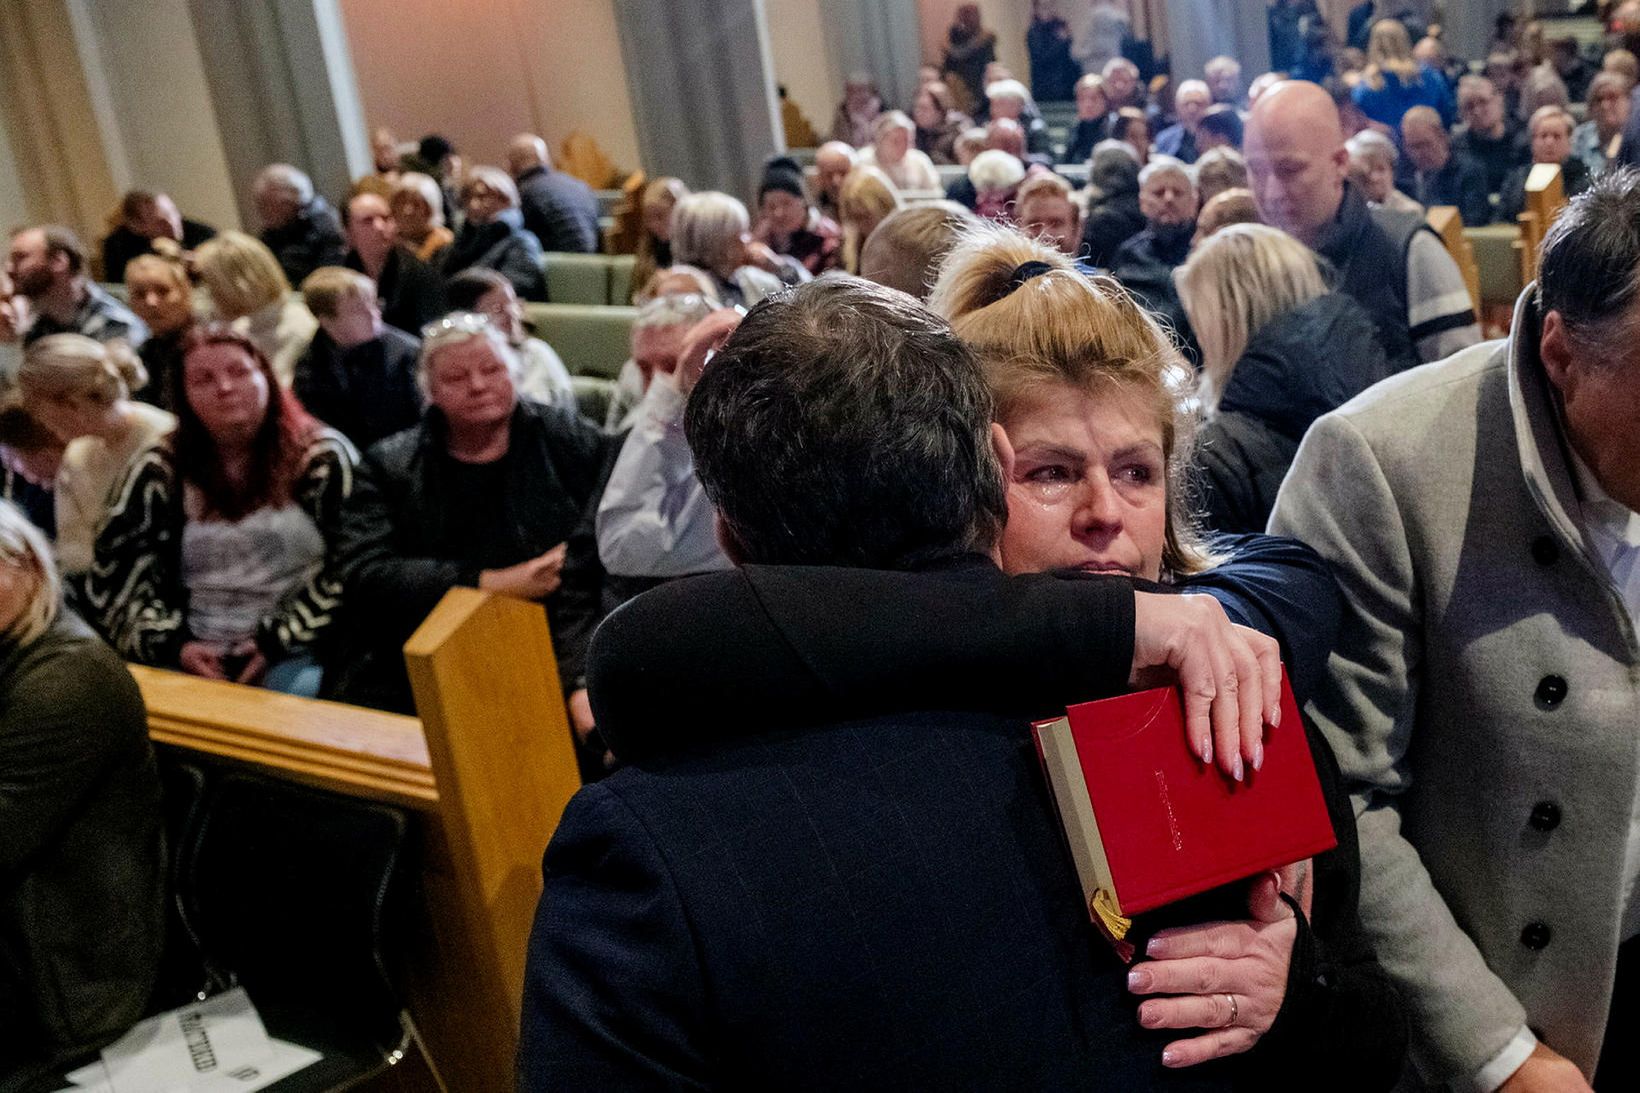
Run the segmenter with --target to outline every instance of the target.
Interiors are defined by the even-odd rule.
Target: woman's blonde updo
[[[80,334],[63,333],[44,337],[28,346],[18,373],[19,392],[24,403],[68,397],[77,397],[101,406],[110,406],[146,386],[149,378],[139,358],[122,342],[102,343]]]
[[[1015,418],[1065,386],[1097,396],[1115,390],[1140,396],[1153,411],[1161,430],[1167,474],[1167,528],[1163,558],[1164,572],[1182,575],[1198,572],[1215,564],[1191,518],[1186,475],[1196,423],[1193,371],[1160,325],[1113,278],[1084,276],[1065,255],[1007,227],[986,223],[969,227],[946,259],[929,300],[929,307],[949,320],[957,334],[978,354],[997,405],[997,417],[1006,429]]]

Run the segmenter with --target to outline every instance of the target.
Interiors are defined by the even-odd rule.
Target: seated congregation
[[[516,1021],[518,1088],[1620,1090],[1640,1079],[1640,884],[1633,824],[1640,714],[1640,371],[1629,343],[1640,294],[1640,111],[1633,111],[1640,4],[1616,5],[1599,54],[1503,24],[1485,62],[1454,61],[1409,4],[1377,3],[1338,41],[1308,0],[1270,6],[1273,72],[1250,82],[1227,56],[1194,73],[1151,74],[1120,52],[1125,4],[1082,27],[1034,4],[1028,82],[1001,65],[977,4],[964,4],[909,102],[887,103],[869,75],[854,76],[818,149],[768,157],[754,191],[734,195],[663,175],[631,184],[618,231],[538,135],[519,134],[499,166],[467,163],[443,136],[404,146],[379,132],[374,172],[327,196],[296,165],[268,164],[248,191],[255,233],[188,220],[167,193],[131,191],[96,249],[59,224],[15,230],[0,281],[0,831],[0,1089],[43,1090],[161,1004],[173,872],[161,771],[130,665],[398,714],[418,713],[404,647],[453,589],[524,602],[545,619],[580,784],[544,851]],[[1136,915],[1118,938],[1084,893],[1030,726],[1073,705],[1157,686],[1179,687],[1186,726],[1180,757],[1235,792],[1256,792],[1269,748],[1313,763],[1335,847]],[[1509,315],[1487,311],[1427,214],[1453,207],[1464,228],[1529,220],[1566,197]],[[617,238],[630,253],[595,267],[597,304],[555,298]],[[1284,678],[1303,713],[1283,724]]]

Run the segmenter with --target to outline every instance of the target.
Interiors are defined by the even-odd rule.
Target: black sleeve
[[[502,250],[496,269],[511,282],[520,298],[527,301],[544,301],[546,297],[546,287],[541,246],[533,234],[522,230],[512,235],[510,243]]]
[[[1460,213],[1465,226],[1480,226],[1491,222],[1492,212],[1485,172],[1478,163],[1468,162],[1460,176],[1461,194]]]
[[[593,713],[611,751],[627,762],[667,749],[666,728],[681,721],[713,726],[723,738],[759,730],[775,710],[786,725],[816,724],[869,714],[936,709],[997,712],[1025,718],[1053,715],[1067,705],[1127,690],[1133,653],[1134,603],[1131,584],[1125,578],[1036,574],[1009,578],[984,560],[965,569],[906,573],[829,567],[750,567],[675,581],[642,595],[610,614],[592,638],[587,671]]]
[[[586,686],[586,657],[592,634],[604,617],[603,594],[606,574],[599,557],[596,534],[596,514],[609,476],[612,472],[624,437],[624,432],[610,448],[604,461],[597,485],[585,504],[581,519],[568,539],[560,587],[549,603],[552,620],[552,637],[562,685],[566,693]]]
[[[4,703],[0,703],[0,832],[0,888],[6,887],[6,877],[55,836],[97,786],[128,741],[146,740],[147,726],[143,703],[134,680],[117,657],[88,643],[70,644],[39,655],[20,654],[19,677],[9,682]]]
[[[346,500],[336,527],[336,570],[340,575],[350,612],[374,620],[373,628],[382,633],[409,637],[452,586],[476,584],[477,573],[465,571],[456,561],[411,555],[400,545],[403,498],[396,496],[411,485],[393,480],[379,445],[361,459],[354,477],[352,494]]]
[[[542,407],[538,410],[547,420],[547,443],[554,470],[578,510],[592,502],[595,494],[601,494],[625,437],[613,438],[572,409],[561,407]]]
[[[1179,579],[1174,586],[1183,591],[1208,593],[1218,599],[1231,621],[1277,638],[1295,694],[1301,703],[1319,685],[1338,634],[1342,617],[1342,599],[1335,580],[1325,561],[1309,547],[1295,539],[1270,535],[1221,536],[1212,545],[1230,556],[1223,563],[1203,573]]]
[[[572,1089],[696,1090],[713,1087],[705,1035],[706,991],[688,921],[665,861],[631,810],[603,783],[585,787],[568,803],[543,860],[544,885],[528,946],[517,1069],[519,1093]]]

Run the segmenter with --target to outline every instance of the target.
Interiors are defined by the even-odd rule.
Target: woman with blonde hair
[[[197,251],[197,268],[215,318],[231,325],[235,331],[247,337],[270,362],[281,386],[288,388],[294,377],[296,363],[305,354],[319,326],[298,293],[294,292],[272,251],[259,240],[242,232],[225,230]]]
[[[898,190],[884,172],[874,166],[862,165],[854,168],[844,179],[839,195],[838,213],[843,233],[842,261],[844,269],[851,273],[859,271],[859,256],[867,238],[882,220],[904,206]]]
[[[389,203],[397,229],[398,240],[423,262],[436,264],[443,250],[454,241],[454,233],[445,225],[443,192],[437,181],[421,172],[407,172],[400,175],[393,187]]]
[[[1201,400],[1209,415],[1198,460],[1204,514],[1210,527],[1224,532],[1254,532],[1265,528],[1278,489],[1310,423],[1389,374],[1389,366],[1370,317],[1350,296],[1330,290],[1316,255],[1283,231],[1257,223],[1225,227],[1204,241],[1175,275],[1179,293],[1202,351]]]
[[[176,422],[170,413],[131,398],[132,391],[146,386],[147,376],[139,359],[121,343],[101,343],[79,334],[65,333],[42,338],[28,346],[18,376],[18,393],[32,417],[48,428],[65,446],[56,477],[55,504],[58,567],[66,577],[77,577],[91,566],[96,537],[109,516],[111,495],[133,457],[168,434]]]
[[[995,399],[996,420],[1004,432],[1008,517],[998,549],[998,562],[1010,573],[1071,570],[1158,581],[1214,595],[1232,620],[1277,637],[1296,693],[1303,695],[1323,671],[1338,618],[1336,595],[1324,563],[1299,543],[1258,535],[1206,544],[1191,520],[1186,483],[1194,423],[1193,372],[1154,320],[1112,278],[1081,275],[1068,257],[1001,226],[974,227],[947,258],[929,303],[978,355]],[[1205,1029],[1167,1045],[1163,1065],[1184,1068],[1217,1055],[1246,1053],[1269,1035],[1284,1047],[1246,1057],[1248,1087],[1298,1088],[1351,1059],[1360,1088],[1390,1087],[1398,1074],[1400,1052],[1387,1049],[1384,1030],[1401,1027],[1400,1004],[1361,932],[1355,905],[1360,872],[1352,811],[1327,744],[1304,724],[1340,843],[1338,849],[1244,885],[1227,886],[1135,921],[1138,949],[1151,959],[1129,966],[1110,960],[1113,989],[1147,996],[1135,1019],[1148,1029]],[[1237,932],[1267,936],[1268,948],[1241,943],[1205,993],[1186,971],[1225,919],[1240,919]],[[1206,751],[1232,779],[1263,763],[1260,747],[1229,733]],[[1144,939],[1163,925],[1174,927],[1147,947]],[[1295,965],[1317,973],[1288,977]]]
[[[1370,33],[1366,67],[1351,92],[1351,99],[1368,119],[1398,133],[1401,119],[1413,106],[1426,105],[1438,111],[1444,125],[1450,127],[1455,120],[1456,108],[1451,89],[1442,74],[1414,59],[1410,35],[1399,19],[1385,18],[1375,22]]]
[[[148,376],[146,385],[131,391],[134,398],[162,406],[170,373],[181,365],[181,342],[195,323],[193,308],[193,286],[181,261],[156,255],[140,255],[126,265],[125,282],[129,305],[150,331],[138,352]]]
[[[658,271],[672,265],[671,242],[671,215],[679,200],[690,195],[690,188],[676,177],[662,176],[652,180],[641,190],[639,206],[640,231],[631,279],[631,302],[639,303],[638,297]]]

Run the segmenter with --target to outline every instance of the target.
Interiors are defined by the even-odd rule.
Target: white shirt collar
[[[1603,489],[1593,471],[1568,444],[1573,471],[1578,485],[1581,513],[1586,529],[1602,541],[1603,554],[1607,545],[1640,550],[1640,515],[1614,499]]]

